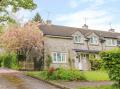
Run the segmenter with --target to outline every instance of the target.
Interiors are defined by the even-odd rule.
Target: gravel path
[[[5,79],[0,75],[0,89],[17,89],[13,86],[11,86],[11,84]]]
[[[4,69],[6,70],[2,69],[2,71],[0,68],[0,89],[59,89],[61,88],[56,88],[56,87],[51,85],[39,80],[26,76],[19,72],[15,72],[17,71],[13,72],[12,70]]]

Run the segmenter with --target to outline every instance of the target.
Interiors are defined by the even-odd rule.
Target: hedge
[[[108,51],[104,51],[100,53],[101,57],[103,60],[105,69],[108,71],[109,76],[111,80],[116,81],[117,84],[120,88],[120,48],[116,48]]]

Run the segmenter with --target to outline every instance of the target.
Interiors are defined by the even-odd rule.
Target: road
[[[61,89],[51,85],[39,80],[26,76],[21,73],[17,71],[6,69],[0,69],[0,89]]]

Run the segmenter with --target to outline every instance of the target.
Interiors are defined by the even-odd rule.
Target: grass
[[[82,87],[76,89],[114,89],[112,87],[107,85],[108,86],[100,86],[88,87]]]
[[[84,71],[83,73],[86,79],[86,80],[91,81],[109,81],[109,77],[107,73],[108,72],[102,71]]]
[[[109,79],[108,74],[104,71],[83,71],[83,74],[86,80],[89,81],[109,81]],[[38,78],[45,79],[46,79],[46,76],[43,75],[42,71],[37,71],[39,72],[27,72],[27,75],[33,76]]]
[[[31,72],[27,72],[26,75],[27,75],[39,78],[44,80],[45,79],[47,78],[43,75],[42,76],[42,71],[33,71]]]

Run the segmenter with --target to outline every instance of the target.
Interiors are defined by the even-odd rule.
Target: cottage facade
[[[91,54],[94,58],[98,58],[99,60],[99,52],[103,50],[109,50],[115,47],[118,47],[119,45],[119,39],[120,33],[118,33],[110,31],[105,31],[91,30],[87,28],[78,28],[62,26],[54,25],[50,25],[50,24],[48,25],[41,25],[40,28],[42,30],[44,37],[44,60],[47,60],[47,57],[45,57],[49,54],[52,58],[52,62],[51,66],[58,68],[59,67],[69,68],[72,67],[81,70],[90,70],[90,64],[89,59]]]

